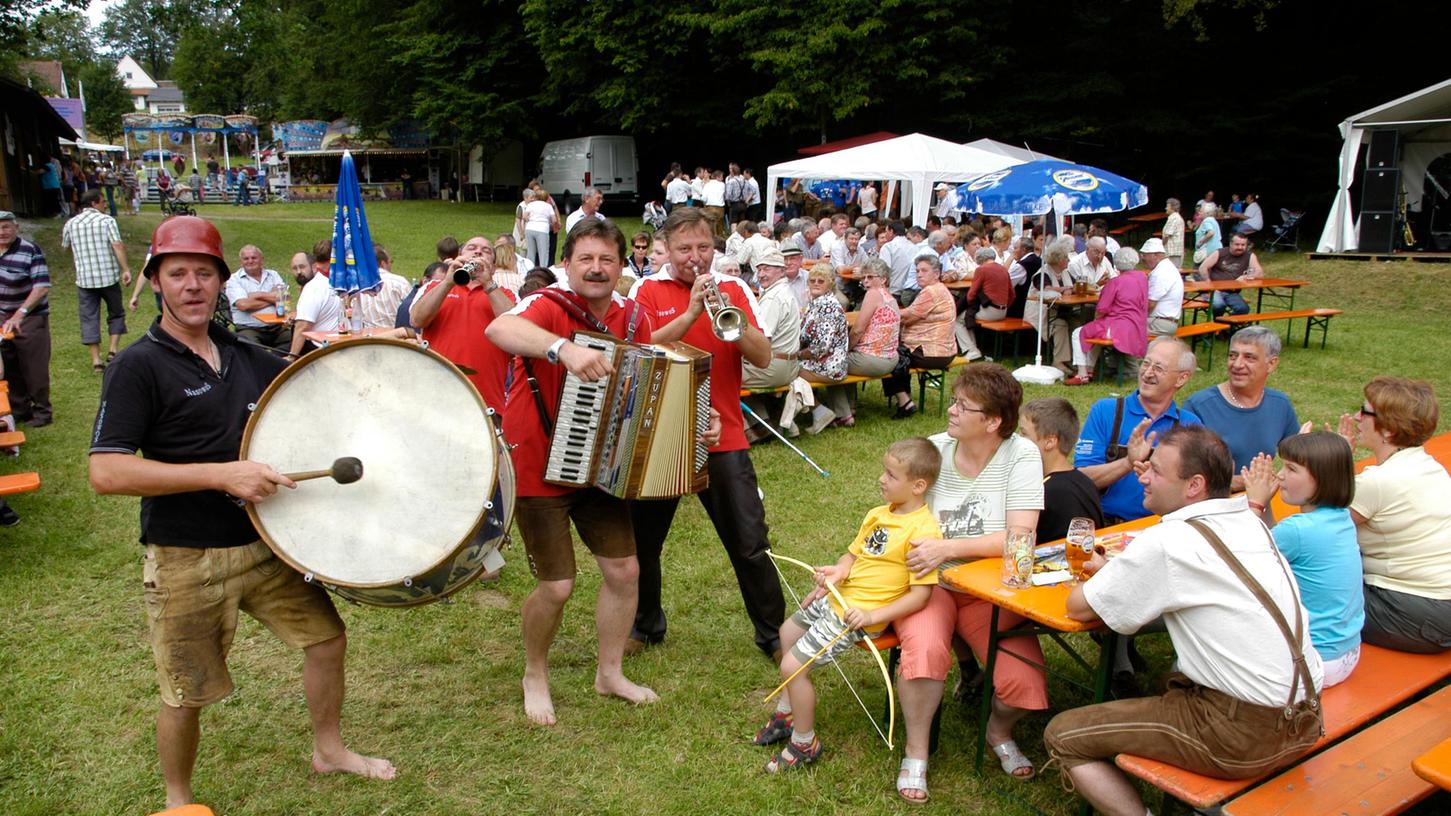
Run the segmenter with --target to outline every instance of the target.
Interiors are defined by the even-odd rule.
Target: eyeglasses
[[[1375,418],[1377,415],[1375,411],[1371,409],[1362,407],[1358,408],[1356,413],[1361,416],[1365,416]]]
[[[1145,360],[1140,364],[1140,371],[1145,372],[1151,372],[1160,376],[1171,373],[1169,369],[1158,363]]]
[[[963,400],[959,398],[953,400],[949,405],[960,412],[974,412],[982,414],[985,416],[989,414],[983,409],[971,407]]]
[[[649,250],[649,245],[636,244],[632,247],[637,250]]]

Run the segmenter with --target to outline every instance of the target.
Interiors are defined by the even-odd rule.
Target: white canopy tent
[[[911,222],[923,226],[931,210],[932,187],[937,182],[962,183],[986,173],[1023,163],[1023,161],[979,148],[962,145],[918,133],[770,166],[767,187],[764,193],[767,222],[774,218],[775,192],[782,178],[866,180],[903,182],[903,200],[910,202]]]
[[[1032,150],[1026,147],[1019,147],[999,142],[989,138],[982,138],[966,143],[962,146],[976,148],[990,152],[1025,163],[1030,161],[1041,160],[1049,160],[1068,161],[1058,157]]]
[[[1318,246],[1319,252],[1342,252],[1355,250],[1359,247],[1358,227],[1351,208],[1350,188],[1356,179],[1360,151],[1367,130],[1393,129],[1400,132],[1401,148],[1401,180],[1410,210],[1420,210],[1425,175],[1430,163],[1439,156],[1451,151],[1451,79],[1349,117],[1339,125],[1344,140],[1339,165],[1339,189],[1332,204]]]

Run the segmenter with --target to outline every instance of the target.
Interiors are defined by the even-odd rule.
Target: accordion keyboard
[[[557,418],[544,476],[545,480],[583,485],[591,483],[593,478],[592,468],[597,437],[601,430],[606,402],[610,391],[609,378],[590,383],[586,383],[573,374],[566,374],[562,388]],[[592,337],[576,337],[576,342],[610,356],[614,353],[615,344]]]

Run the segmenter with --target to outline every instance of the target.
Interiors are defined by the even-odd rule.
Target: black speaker
[[[1360,218],[1360,237],[1358,251],[1364,253],[1389,253],[1393,251],[1396,221],[1395,213],[1388,211],[1362,211]]]
[[[1362,184],[1361,210],[1366,211],[1389,211],[1397,208],[1400,179],[1400,171],[1395,169],[1378,170],[1372,169],[1366,171]]]
[[[1370,141],[1367,156],[1367,168],[1396,168],[1399,160],[1399,132],[1395,130],[1376,130],[1370,132]]]

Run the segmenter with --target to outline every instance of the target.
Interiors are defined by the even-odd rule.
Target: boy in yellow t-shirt
[[[942,536],[936,519],[923,497],[935,481],[941,465],[941,454],[927,438],[915,437],[895,442],[884,455],[879,487],[886,504],[870,510],[848,552],[833,565],[816,567],[815,580],[819,586],[829,582],[836,585],[849,606],[843,610],[830,595],[818,598],[794,614],[780,629],[781,641],[787,652],[780,667],[783,682],[808,663],[828,663],[869,634],[879,634],[893,621],[924,608],[938,579],[936,571],[915,578],[905,563],[910,540]],[[755,736],[756,745],[769,745],[789,739],[784,749],[764,766],[769,773],[802,767],[815,761],[823,751],[814,731],[816,695],[807,669],[790,681],[769,722]]]

